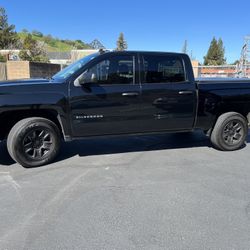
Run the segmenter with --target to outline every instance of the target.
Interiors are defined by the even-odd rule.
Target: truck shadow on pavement
[[[79,140],[61,144],[63,145],[59,155],[55,161],[55,162],[59,162],[77,155],[81,157],[95,155],[100,155],[113,154],[134,152],[149,151],[161,150],[174,149],[189,148],[200,147],[212,147],[208,137],[204,135],[202,131],[196,131],[192,133],[181,133],[154,135],[130,136],[100,138]],[[6,142],[0,142],[0,165],[9,166],[15,163],[8,154],[6,146]],[[250,133],[247,139],[247,143],[250,142]]]

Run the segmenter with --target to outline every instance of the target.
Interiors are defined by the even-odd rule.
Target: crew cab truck
[[[83,58],[67,67],[49,79],[35,79],[0,82],[0,140],[7,139],[8,152],[13,159],[24,167],[33,167],[48,164],[55,158],[59,151],[62,138],[66,141],[95,136],[106,136],[128,134],[162,133],[169,132],[185,132],[200,128],[209,135],[212,143],[217,149],[230,151],[240,149],[245,142],[248,132],[248,124],[250,117],[250,80],[231,79],[215,80],[195,80],[190,60],[186,54],[172,53],[128,51],[122,52],[101,51]]]

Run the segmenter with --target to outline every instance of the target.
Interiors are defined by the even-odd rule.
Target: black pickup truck
[[[184,132],[201,129],[210,136],[212,144],[219,150],[235,150],[241,148],[245,142],[248,132],[248,123],[250,119],[250,80],[234,80],[230,79],[216,80],[205,80],[195,81],[191,64],[189,57],[185,54],[153,52],[141,52],[135,51],[117,52],[101,51],[83,58],[59,72],[50,79],[36,79],[0,82],[0,140],[7,139],[8,152],[15,161],[26,167],[33,167],[47,164],[53,160],[59,151],[62,138],[66,141],[95,136],[104,136],[128,134],[160,133],[171,132]]]

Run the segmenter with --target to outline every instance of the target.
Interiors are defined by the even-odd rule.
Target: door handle
[[[153,105],[158,105],[163,104],[167,102],[167,98],[159,98],[153,101]]]
[[[137,92],[126,92],[121,94],[123,95],[121,96],[124,96],[127,97],[125,96],[130,97],[137,96],[140,94]]]
[[[189,95],[193,94],[193,91],[179,91],[178,93],[181,95]]]

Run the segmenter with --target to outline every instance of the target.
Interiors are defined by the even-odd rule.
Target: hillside
[[[73,49],[91,49],[92,47],[88,44],[80,40],[63,40],[56,38],[55,38],[50,35],[44,35],[40,32],[36,31],[38,32],[32,31],[34,32],[30,33],[32,35],[32,38],[40,42],[43,42],[47,51],[50,52],[65,52],[69,51]],[[29,33],[27,32],[22,32],[18,33],[18,35],[21,40],[25,40],[24,39]]]

